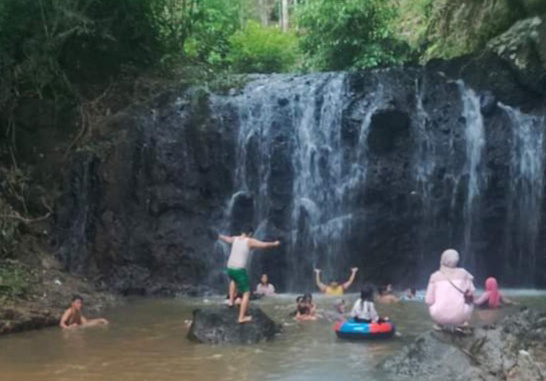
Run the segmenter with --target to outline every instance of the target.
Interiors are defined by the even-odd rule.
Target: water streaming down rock
[[[454,81],[437,72],[415,67],[348,73],[324,73],[299,76],[279,75],[257,77],[233,95],[212,94],[205,97],[190,91],[152,101],[153,116],[145,105],[113,120],[114,126],[121,126],[125,139],[108,141],[103,155],[88,151],[73,166],[71,182],[58,217],[60,256],[73,272],[100,273],[103,280],[119,288],[172,289],[180,282],[199,282],[214,285],[226,284],[222,271],[228,247],[217,245],[208,228],[232,234],[251,222],[259,238],[283,240],[283,247],[254,256],[251,271],[253,281],[265,271],[280,290],[313,290],[313,266],[324,268],[326,280],[345,280],[350,266],[360,266],[359,279],[381,282],[422,282],[437,265],[440,252],[450,246],[462,251],[464,264],[477,275],[497,275],[505,283],[518,284],[528,280],[546,284],[535,265],[546,266],[546,261],[536,248],[543,236],[543,149],[544,111],[538,108],[527,114],[489,100],[460,81]],[[85,229],[71,225],[72,220],[84,221]]]
[[[515,271],[515,276],[528,284],[533,284],[533,279],[527,276],[533,274],[537,263],[537,243],[541,219],[541,211],[544,187],[544,140],[545,118],[532,115],[527,115],[506,105],[500,104],[499,106],[508,116],[513,127],[510,162],[510,190],[508,198],[508,212],[506,226],[504,252],[504,261],[507,271]]]
[[[425,251],[431,248],[425,243],[430,241],[438,229],[448,233],[445,239],[450,244],[458,243],[458,247],[463,255],[462,264],[472,269],[476,268],[476,262],[472,239],[479,218],[480,202],[480,194],[485,182],[485,170],[482,159],[485,141],[483,118],[481,113],[479,97],[461,81],[455,82],[459,90],[461,101],[460,106],[454,106],[455,110],[460,109],[460,120],[464,127],[464,136],[456,131],[443,131],[447,136],[443,144],[439,144],[438,134],[444,127],[431,125],[431,117],[423,105],[424,89],[426,83],[420,85],[417,80],[416,85],[416,116],[414,122],[416,153],[414,159],[414,173],[416,185],[412,194],[421,199],[422,225],[420,229],[420,250]],[[464,143],[464,163],[458,154]],[[444,193],[447,197],[438,199],[438,192]],[[441,215],[443,209],[448,217]],[[437,226],[431,229],[430,225]]]
[[[463,82],[459,80],[459,86],[461,90],[463,101],[463,115],[465,123],[466,153],[465,176],[467,176],[467,187],[466,198],[463,211],[464,215],[464,238],[463,251],[464,255],[462,264],[476,270],[476,252],[473,246],[474,230],[477,229],[477,224],[481,213],[480,206],[480,196],[486,181],[485,168],[483,164],[482,157],[485,146],[485,136],[483,118],[481,111],[480,102],[479,98],[473,90],[466,88]]]

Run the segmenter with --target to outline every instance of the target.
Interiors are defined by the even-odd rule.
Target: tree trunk
[[[281,23],[283,32],[287,32],[289,27],[289,0],[282,0],[281,5]]]
[[[259,0],[259,12],[261,20],[263,26],[268,26],[269,20],[268,8],[267,4],[267,0]]]

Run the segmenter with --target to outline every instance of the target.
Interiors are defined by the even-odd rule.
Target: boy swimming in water
[[[251,228],[245,228],[240,236],[231,236],[219,235],[219,239],[232,245],[230,255],[227,264],[227,274],[230,279],[229,290],[229,300],[228,305],[233,307],[236,291],[243,292],[238,321],[239,323],[243,323],[251,321],[252,317],[246,315],[250,296],[250,286],[246,268],[250,250],[256,248],[264,249],[276,247],[280,245],[280,241],[268,242],[264,242],[251,238],[253,231]]]
[[[86,327],[102,325],[107,325],[108,321],[102,318],[94,319],[88,319],[82,314],[83,300],[82,296],[75,295],[72,299],[71,305],[64,313],[60,321],[59,326],[64,329],[73,329],[82,327]]]

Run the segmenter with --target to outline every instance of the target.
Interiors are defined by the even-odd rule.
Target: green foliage
[[[459,0],[455,1],[447,0],[437,0],[433,4],[430,16],[427,21],[426,37],[428,44],[423,56],[423,60],[437,57],[450,58],[477,51],[483,48],[489,40],[505,31],[517,20],[527,17],[525,8],[520,0]]]
[[[9,217],[15,215],[15,212],[11,206],[4,200],[0,197],[0,261],[4,259],[13,258],[19,243],[19,232],[18,228],[19,220]]]
[[[0,261],[0,301],[8,299],[11,300],[25,297],[29,290],[32,278],[32,274],[22,265],[18,261],[6,260],[4,261]]]
[[[203,0],[200,6],[200,10],[194,22],[195,22],[191,37],[186,42],[184,46],[184,53],[190,58],[194,60],[218,67],[226,67],[227,63],[227,57],[230,47],[229,38],[241,27],[239,15],[242,10],[243,2],[240,0],[233,0],[229,1],[221,0]]]
[[[395,30],[397,37],[407,42],[414,51],[421,53],[424,48],[426,48],[427,40],[427,30],[433,9],[434,0],[396,0],[399,11],[397,19],[394,21],[397,26]]]
[[[230,39],[231,45],[231,49],[228,58],[231,63],[234,71],[240,73],[265,73],[282,72],[290,70],[296,62],[298,58],[298,44],[296,36],[292,33],[283,33],[278,27],[265,27],[255,22],[251,21],[243,29],[236,32]]]
[[[312,67],[324,70],[338,70],[352,68],[374,67],[379,65],[398,64],[404,61],[407,51],[405,45],[395,38],[393,31],[396,17],[396,8],[391,4],[383,0],[309,0],[301,8],[298,18],[298,25],[302,30],[301,45]]]
[[[124,65],[144,66],[150,64],[159,54],[158,33],[154,30],[153,19],[153,9],[148,0],[0,0],[2,11],[0,22],[0,51],[2,55],[0,63],[11,88],[16,87],[18,93],[37,95],[41,98],[60,90],[73,91],[72,82],[96,81],[117,74]]]

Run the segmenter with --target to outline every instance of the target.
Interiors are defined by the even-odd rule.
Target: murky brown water
[[[247,347],[198,345],[185,340],[184,319],[191,318],[191,309],[203,304],[203,300],[157,299],[136,299],[109,311],[104,315],[112,322],[109,327],[66,332],[56,328],[0,337],[0,381],[7,381],[179,381],[183,380],[212,381],[290,380],[299,381],[345,380],[350,379],[385,380],[373,370],[377,363],[409,341],[414,335],[429,329],[431,325],[424,302],[405,302],[395,305],[377,307],[381,314],[390,316],[403,336],[389,341],[361,342],[345,342],[336,338],[330,321],[295,322],[286,315],[293,309],[294,294],[256,302],[276,320],[285,324],[284,332],[275,341]],[[527,295],[519,293],[514,298],[532,305],[544,305],[546,298],[544,294]],[[319,308],[330,311],[336,298],[320,297],[318,301]],[[486,320],[496,319],[498,315],[487,314],[479,317]],[[344,297],[351,305],[358,295],[349,295]],[[208,303],[221,303],[221,299],[212,299]]]

